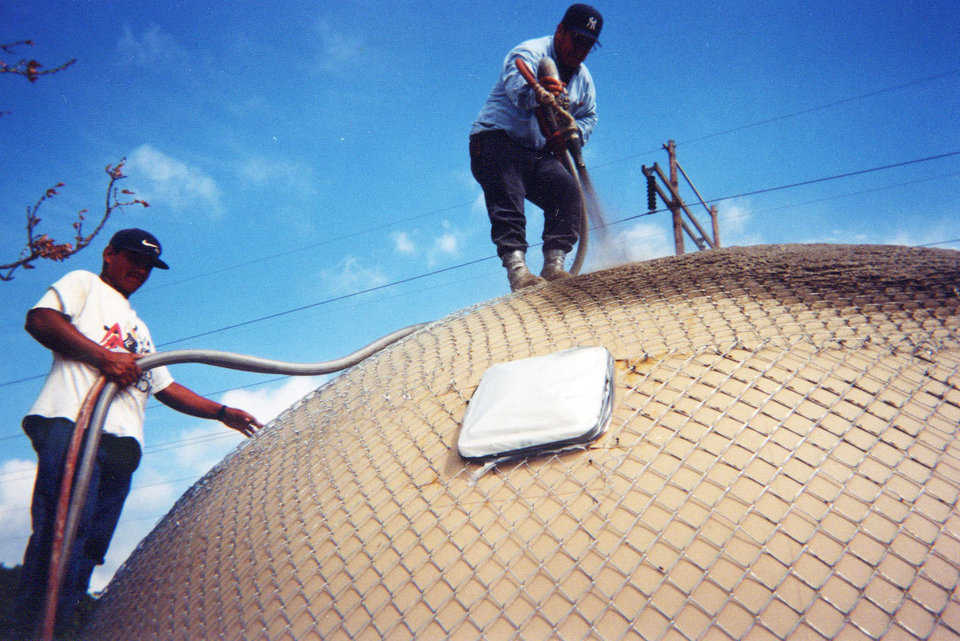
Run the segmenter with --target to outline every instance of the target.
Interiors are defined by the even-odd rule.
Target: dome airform
[[[953,251],[896,247],[822,245],[733,248],[639,263],[537,287],[469,309],[429,326],[369,359],[291,407],[256,438],[240,447],[187,492],[117,573],[86,633],[87,639],[710,639],[955,638],[960,634],[960,515],[960,450],[956,439],[960,417],[959,254]],[[469,398],[489,365],[580,345],[604,345],[617,359],[616,403],[607,433],[584,450],[498,465],[485,472],[456,455],[457,435]]]

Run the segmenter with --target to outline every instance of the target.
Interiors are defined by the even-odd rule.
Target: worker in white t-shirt
[[[175,382],[164,366],[141,372],[137,362],[142,355],[155,351],[148,328],[131,306],[128,298],[147,280],[153,268],[169,269],[161,257],[161,244],[152,234],[140,229],[125,229],[116,233],[104,250],[101,274],[74,270],[52,285],[27,315],[26,330],[53,353],[53,363],[42,390],[22,423],[39,459],[32,503],[32,534],[26,549],[17,602],[18,631],[25,638],[33,638],[44,604],[57,501],[67,450],[79,410],[89,390],[101,375],[121,388],[107,413],[95,466],[59,597],[57,624],[59,631],[72,629],[77,605],[87,591],[94,566],[102,564],[142,453],[144,408],[150,394],[175,410],[197,417],[215,419],[249,437],[262,425],[254,417],[241,409],[228,407],[206,398]]]

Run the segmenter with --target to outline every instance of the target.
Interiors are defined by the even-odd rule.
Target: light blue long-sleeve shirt
[[[470,134],[491,130],[504,130],[516,143],[531,149],[542,149],[546,142],[540,131],[534,110],[537,106],[535,94],[517,69],[515,61],[517,57],[522,57],[535,75],[541,59],[548,56],[557,61],[553,43],[553,35],[524,41],[508,53],[504,61],[500,76],[472,126]],[[587,140],[598,120],[595,86],[591,75],[585,64],[581,64],[578,70],[568,81],[567,90],[570,100],[570,112],[577,122],[583,142]]]

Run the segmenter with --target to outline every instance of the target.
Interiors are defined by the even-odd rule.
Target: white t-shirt
[[[72,324],[86,337],[113,351],[140,354],[155,352],[148,328],[122,294],[101,280],[99,276],[87,271],[77,270],[69,273],[52,285],[34,307],[54,309],[66,315]],[[29,413],[50,418],[62,417],[75,421],[86,395],[100,375],[97,369],[79,361],[67,359],[54,351],[52,366],[44,385]],[[163,390],[174,381],[165,366],[144,371],[138,382],[120,391],[110,406],[104,426],[104,431],[120,436],[133,436],[143,445],[144,408],[149,395]]]

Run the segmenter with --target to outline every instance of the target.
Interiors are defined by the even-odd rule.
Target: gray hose
[[[587,218],[588,214],[588,203],[585,188],[576,164],[570,151],[565,151],[561,159],[563,165],[573,178],[576,184],[581,204],[581,213],[579,219],[579,237],[577,249],[570,271],[571,275],[578,275],[585,260],[588,247],[589,227]]]
[[[561,163],[573,178],[577,188],[581,206],[581,214],[578,223],[579,242],[570,273],[574,275],[579,275],[586,256],[589,232],[588,207],[596,201],[589,175],[583,162],[581,151],[581,144],[578,133],[568,138],[564,152],[556,154]],[[537,87],[539,83],[549,78],[559,82],[560,74],[554,60],[549,56],[545,56],[538,61],[537,78],[533,77],[528,67],[521,57],[516,59],[516,67],[532,87]],[[541,130],[547,138],[547,131],[556,131],[560,124],[556,114],[548,110],[543,112],[543,119],[550,124],[545,127],[541,121]],[[561,111],[569,107],[567,103],[560,105]],[[547,109],[543,106],[537,109]]]
[[[313,363],[293,363],[213,350],[178,350],[149,354],[139,359],[138,364],[141,370],[148,370],[160,366],[181,363],[202,363],[230,369],[254,372],[302,376],[325,374],[345,369],[356,364],[389,345],[428,325],[422,323],[397,330],[340,359]],[[90,421],[90,429],[84,449],[66,522],[62,548],[69,560],[79,521],[89,484],[103,426],[110,405],[118,390],[118,386],[110,381],[101,392]],[[57,576],[52,577],[48,585],[61,586],[67,563],[61,563]]]

